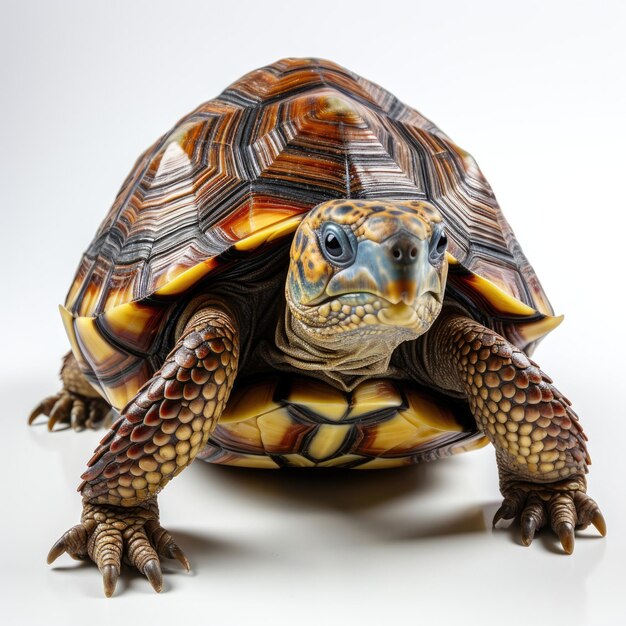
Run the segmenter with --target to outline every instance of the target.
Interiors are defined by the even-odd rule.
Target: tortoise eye
[[[448,243],[448,239],[442,226],[436,230],[431,240],[430,251],[429,257],[432,264],[437,264],[441,261],[446,251]]]
[[[342,252],[342,248],[341,244],[334,233],[330,232],[326,234],[324,244],[327,252],[333,257],[337,257],[341,256]]]
[[[354,243],[343,228],[334,223],[325,223],[321,233],[322,251],[327,260],[336,265],[344,266],[349,264],[353,261],[355,254],[355,247]]]

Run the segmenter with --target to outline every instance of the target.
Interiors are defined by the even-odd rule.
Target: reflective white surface
[[[0,615],[15,624],[209,623],[215,626],[257,624],[431,623],[612,625],[625,622],[625,526],[624,291],[624,127],[624,2],[527,2],[522,5],[498,2],[308,3],[106,2],[2,2],[2,62],[0,261],[3,285],[0,311],[2,422],[0,433],[1,530]],[[24,420],[34,403],[57,388],[56,373],[67,344],[55,305],[62,301],[80,257],[138,154],[181,116],[249,70],[288,55],[328,57],[381,84],[431,118],[477,159],[558,313],[566,313],[566,321],[540,346],[535,358],[573,402],[587,432],[594,464],[589,478],[590,492],[602,506],[610,532],[604,541],[591,529],[578,535],[574,556],[563,556],[554,537],[543,532],[529,549],[521,546],[514,530],[492,531],[490,521],[500,502],[492,448],[411,469],[373,472],[269,472],[191,465],[161,496],[162,522],[173,532],[194,565],[191,576],[167,565],[164,592],[157,596],[139,575],[124,573],[113,600],[103,599],[98,570],[62,557],[50,568],[44,562],[51,543],[79,519],[78,477],[102,433],[47,433],[44,425],[27,429]]]

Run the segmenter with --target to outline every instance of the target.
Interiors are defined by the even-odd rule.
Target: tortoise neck
[[[365,379],[382,376],[386,377],[393,376],[390,365],[391,356],[400,341],[393,342],[382,336],[370,340],[361,334],[348,335],[344,333],[333,336],[316,335],[292,315],[288,305],[285,305],[284,314],[279,315],[275,336],[275,345],[278,353],[275,357],[283,368],[302,370],[317,378],[323,378],[335,386],[350,391]]]

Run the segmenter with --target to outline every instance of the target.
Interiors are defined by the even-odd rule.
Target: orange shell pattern
[[[524,256],[489,187],[472,157],[453,143],[434,124],[378,86],[329,61],[288,58],[248,74],[181,120],[139,158],[81,261],[61,313],[75,355],[83,372],[117,409],[122,408],[159,367],[172,319],[190,290],[214,270],[263,252],[291,235],[304,214],[319,203],[334,198],[426,199],[437,206],[446,220],[451,264],[447,288],[480,320],[526,351],[558,322],[534,272]]]

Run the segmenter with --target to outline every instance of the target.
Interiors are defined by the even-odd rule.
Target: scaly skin
[[[93,388],[83,376],[73,355],[70,351],[63,358],[60,375],[63,385],[60,392],[43,400],[32,412],[27,423],[32,424],[41,413],[49,417],[47,425],[50,432],[57,423],[70,425],[74,430],[78,431],[88,428],[95,429],[104,425],[108,427],[107,421],[112,413],[111,407]]]
[[[83,496],[84,508],[81,523],[65,533],[53,547],[49,555],[49,563],[65,551],[77,558],[91,557],[103,574],[105,594],[109,597],[114,591],[123,558],[146,575],[157,592],[161,590],[162,578],[159,557],[177,558],[188,568],[187,559],[159,523],[156,495],[170,480],[190,464],[206,443],[226,403],[236,375],[238,359],[237,333],[230,316],[217,309],[205,309],[194,315],[189,321],[183,334],[161,368],[125,408],[90,460],[79,489]]]
[[[431,375],[439,386],[465,393],[477,424],[495,446],[504,503],[494,517],[494,523],[520,515],[523,544],[530,545],[536,530],[548,523],[557,534],[566,552],[572,553],[574,545],[574,529],[587,527],[592,522],[604,536],[607,527],[597,505],[586,493],[585,473],[590,460],[585,443],[587,439],[569,402],[553,385],[551,379],[525,354],[493,331],[466,317],[446,313],[435,323],[429,336]]]

